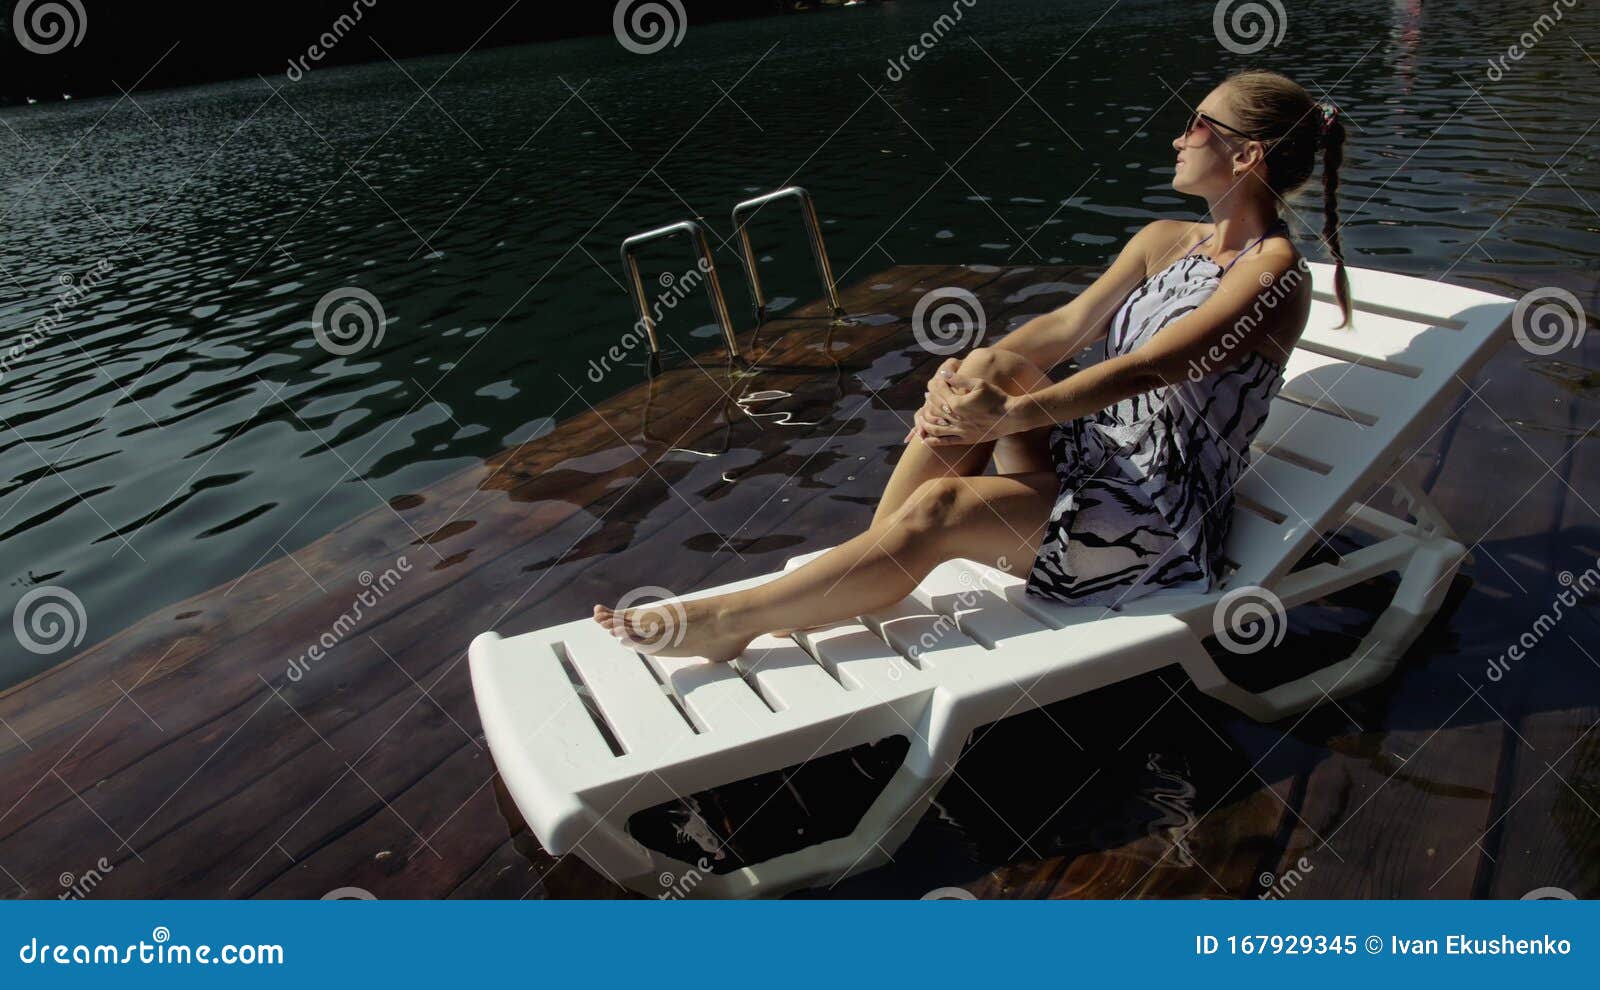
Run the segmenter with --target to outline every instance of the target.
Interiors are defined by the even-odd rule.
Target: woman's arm
[[[1069,303],[1045,315],[1034,318],[993,345],[993,349],[1009,351],[1023,357],[1044,373],[1106,336],[1112,316],[1157,260],[1171,254],[1190,235],[1192,225],[1177,221],[1154,221],[1137,232],[1101,276]],[[918,423],[937,423],[956,400],[967,392],[949,385],[961,362],[957,357],[946,360],[930,380],[926,404],[915,416]],[[923,429],[920,425],[912,428],[907,440]]]
[[[1172,252],[1189,233],[1191,225],[1176,221],[1156,221],[1143,228],[1132,237],[1107,270],[1071,302],[1047,314],[1034,318],[993,345],[995,349],[1012,351],[1026,358],[1045,372],[1104,337],[1114,314],[1133,289],[1145,278],[1152,261]]]
[[[968,444],[1075,419],[1180,380],[1196,372],[1207,374],[1239,365],[1250,353],[1276,340],[1286,353],[1303,327],[1309,298],[1309,278],[1290,286],[1292,297],[1270,307],[1258,305],[1258,298],[1273,290],[1280,293],[1298,262],[1291,248],[1281,245],[1235,264],[1215,291],[1199,308],[1167,325],[1134,351],[1113,357],[1030,394],[1012,396],[981,383],[954,376],[948,382],[960,393],[944,418],[950,425],[934,428],[928,442],[936,444]]]

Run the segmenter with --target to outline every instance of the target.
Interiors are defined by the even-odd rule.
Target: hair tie
[[[1331,102],[1326,101],[1319,104],[1322,116],[1320,131],[1324,136],[1328,133],[1338,116],[1338,109],[1336,105]]]

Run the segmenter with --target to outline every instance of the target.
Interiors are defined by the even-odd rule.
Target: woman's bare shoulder
[[[1203,237],[1206,225],[1196,222],[1168,219],[1151,221],[1131,237],[1126,250],[1140,259],[1147,274],[1157,270],[1179,257]]]

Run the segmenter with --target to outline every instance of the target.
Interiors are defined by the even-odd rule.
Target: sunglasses
[[[1225,123],[1209,115],[1199,111],[1195,111],[1189,122],[1184,136],[1192,134],[1204,128],[1214,130],[1219,128],[1248,140],[1263,140],[1262,138]]]

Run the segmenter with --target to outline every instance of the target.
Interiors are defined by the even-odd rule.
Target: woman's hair
[[[1284,198],[1305,184],[1313,174],[1319,149],[1323,155],[1324,241],[1335,262],[1335,292],[1343,320],[1341,326],[1348,324],[1351,316],[1350,293],[1339,233],[1337,197],[1346,133],[1336,107],[1330,103],[1318,104],[1304,88],[1282,74],[1268,71],[1254,70],[1236,73],[1227,80],[1241,129],[1258,137],[1267,147],[1265,158],[1268,187]]]

